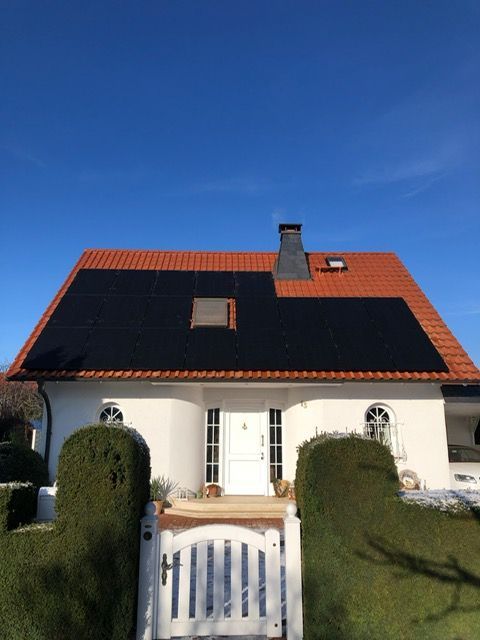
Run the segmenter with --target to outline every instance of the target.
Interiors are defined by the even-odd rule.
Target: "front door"
[[[225,440],[225,494],[230,495],[263,495],[267,494],[266,472],[267,466],[264,442],[265,436],[263,426],[265,413],[261,410],[244,410],[227,412]]]

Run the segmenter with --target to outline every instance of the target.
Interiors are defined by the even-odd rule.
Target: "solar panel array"
[[[22,366],[28,369],[47,370],[263,370],[372,371],[449,371],[444,362],[402,298],[277,298],[271,272],[242,272],[107,270],[84,269],[80,270],[26,357]],[[235,328],[191,328],[192,305],[195,297],[235,298],[236,314]]]

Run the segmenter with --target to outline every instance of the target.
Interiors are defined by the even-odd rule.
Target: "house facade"
[[[153,475],[165,474],[195,492],[203,483],[219,483],[227,495],[270,495],[274,478],[294,479],[298,444],[320,432],[357,433],[380,440],[390,447],[400,470],[414,470],[424,487],[449,488],[448,443],[474,445],[480,412],[480,373],[397,257],[390,253],[304,253],[300,225],[280,225],[281,239],[279,253],[231,253],[86,250],[10,368],[9,378],[38,381],[46,404],[42,428],[35,433],[34,447],[48,459],[51,478],[55,478],[58,456],[65,438],[79,426],[98,421],[120,421],[137,429],[150,445]]]

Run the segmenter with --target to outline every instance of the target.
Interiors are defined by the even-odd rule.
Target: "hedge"
[[[4,579],[17,596],[9,596],[10,606],[6,609],[0,605],[0,630],[8,621],[11,640],[66,640],[72,638],[79,640],[127,640],[131,635],[135,620],[137,586],[140,519],[149,496],[150,458],[147,445],[134,430],[102,424],[88,426],[78,430],[65,442],[60,456],[57,476],[58,486],[56,508],[58,516],[47,543],[36,559],[20,557],[15,550],[22,548],[18,531],[3,535],[13,551],[4,568]],[[20,585],[15,575],[18,570],[23,577]],[[24,534],[34,540],[35,533],[30,530]],[[26,626],[30,628],[31,635],[24,636]]]
[[[37,488],[44,486],[49,485],[49,478],[47,465],[39,454],[26,446],[17,444],[10,442],[4,442],[0,444],[0,483],[19,482],[30,482]]]
[[[36,488],[30,483],[10,483],[8,484],[0,484],[0,532],[10,530],[15,528],[22,524],[26,524],[32,521],[36,512]]]
[[[388,449],[377,442],[355,437],[340,439],[318,438],[300,446],[295,485],[302,523],[305,635],[306,640],[428,640],[477,639],[480,626],[480,540],[477,514],[472,512],[461,515],[448,514],[405,503],[397,497],[398,483],[394,461]]]

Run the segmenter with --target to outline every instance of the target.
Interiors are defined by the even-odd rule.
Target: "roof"
[[[480,382],[480,373],[396,255],[392,253],[341,253],[348,265],[347,271],[325,270],[326,258],[332,252],[308,253],[308,259],[312,280],[275,280],[276,296],[299,298],[357,298],[386,297],[403,298],[447,366],[448,371],[382,371],[252,370],[190,370],[186,369],[110,370],[77,369],[59,370],[26,369],[23,362],[80,269],[116,269],[174,271],[242,271],[273,272],[277,253],[160,251],[88,249],[82,255],[19,353],[8,373],[10,378],[29,380],[54,379],[155,379],[175,381],[202,380],[282,381],[360,380],[369,381],[382,380],[393,381],[397,380],[459,382]]]

